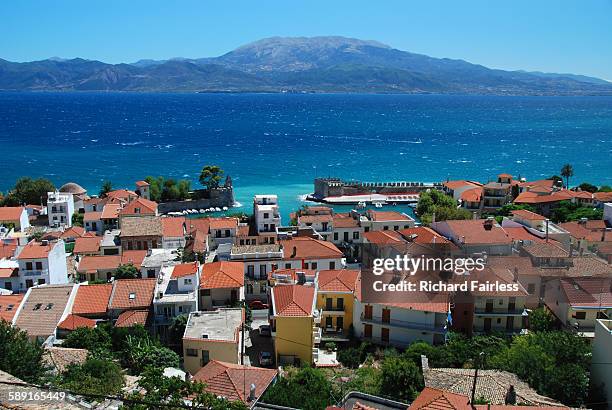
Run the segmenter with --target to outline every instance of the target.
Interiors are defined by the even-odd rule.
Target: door
[[[368,324],[365,324],[364,327],[364,337],[367,338],[371,338],[372,336],[372,325]]]
[[[365,306],[364,315],[364,319],[371,320],[372,318],[373,312],[373,308],[371,305],[367,305]]]
[[[494,301],[491,299],[487,299],[486,301],[485,312],[489,313],[493,312],[493,305]]]
[[[389,328],[382,328],[381,331],[381,341],[384,343],[388,343],[389,341]]]
[[[238,300],[238,296],[237,291],[236,289],[232,289],[231,292],[231,303],[233,304]]]
[[[344,299],[342,298],[338,298],[337,301],[337,307],[339,311],[343,311],[344,309],[344,303],[343,305]]]
[[[333,307],[333,299],[331,298],[326,298],[326,310],[331,311]]]
[[[512,316],[508,316],[506,322],[506,330],[508,331],[512,331],[514,328],[514,317]]]
[[[390,309],[386,309],[386,308],[382,310],[382,322],[385,323],[390,323]]]
[[[33,280],[31,279],[26,279],[26,288],[29,288],[33,286]]]
[[[332,318],[331,316],[327,316],[325,319],[325,323],[326,329],[330,329],[333,328]]]
[[[338,317],[336,320],[336,326],[339,331],[343,331],[343,317]]]
[[[486,332],[490,332],[491,328],[492,319],[490,318],[485,318],[484,321],[484,331]]]

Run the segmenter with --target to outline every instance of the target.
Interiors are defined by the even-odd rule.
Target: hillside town
[[[367,194],[352,199],[355,210],[335,212],[333,194],[291,211],[290,221],[282,219],[277,194],[254,194],[250,214],[238,214],[212,203],[212,214],[187,211],[210,205],[192,205],[189,200],[154,202],[150,180],[135,181],[133,186],[90,193],[73,181],[43,193],[39,202],[0,207],[0,408],[90,408],[331,409],[511,409],[523,406],[546,409],[606,408],[612,396],[612,191],[588,184],[570,189],[562,177],[531,181],[503,173],[488,182],[451,180],[425,187],[393,182],[375,194],[385,206],[368,203]],[[480,277],[516,285],[513,293],[478,291],[460,295],[433,291],[418,300],[371,301],[362,290],[375,258],[414,257],[428,253],[452,257],[481,256],[486,262]],[[206,198],[215,198],[217,190],[231,199],[231,179],[223,185],[213,175]],[[396,210],[393,202],[414,201],[415,215]],[[35,394],[40,398],[29,403],[26,396]],[[344,193],[341,202],[350,201],[350,194]]]

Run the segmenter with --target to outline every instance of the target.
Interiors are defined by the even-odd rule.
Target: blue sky
[[[56,56],[69,58],[80,57],[108,62],[132,62],[141,58],[164,59],[177,56],[192,57],[217,56],[248,42],[271,36],[302,36],[335,35],[377,40],[399,49],[441,57],[458,58],[496,68],[567,72],[590,75],[612,80],[612,0],[543,0],[471,1],[401,0],[359,1],[328,0],[188,1],[123,0],[39,1],[0,1],[0,57],[12,61],[30,61]]]

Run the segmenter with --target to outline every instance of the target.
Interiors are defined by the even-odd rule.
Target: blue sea
[[[0,93],[0,142],[2,153],[0,172],[0,191],[8,190],[19,176],[47,177],[59,186],[68,181],[76,182],[96,194],[103,180],[110,179],[114,186],[132,188],[135,181],[151,175],[191,179],[195,188],[202,165],[218,164],[233,178],[237,199],[248,212],[253,195],[259,193],[278,193],[284,219],[302,203],[303,195],[312,192],[315,176],[332,176],[369,181],[384,180],[438,181],[463,178],[487,181],[504,172],[530,179],[538,179],[557,174],[564,163],[571,163],[576,171],[570,185],[586,181],[597,184],[612,184],[612,97],[509,97],[420,95],[228,94],[93,93]]]

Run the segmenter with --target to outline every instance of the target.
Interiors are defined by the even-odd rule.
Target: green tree
[[[42,359],[44,350],[39,344],[29,341],[27,333],[13,326],[8,322],[0,319],[0,370],[4,371],[22,380],[33,383],[39,382],[45,373],[46,369]]]
[[[83,227],[84,219],[84,214],[78,212],[74,212],[71,219],[72,221],[72,225],[76,226]]]
[[[122,364],[129,369],[135,374],[141,373],[145,368],[156,367],[163,369],[167,367],[179,367],[180,358],[175,352],[158,344],[153,342],[150,338],[142,338],[129,335],[126,340],[126,345],[124,349],[121,353]]]
[[[381,367],[381,384],[387,394],[396,399],[403,401],[412,401],[416,396],[424,387],[424,381],[419,369],[413,361],[400,357],[390,357],[385,359]]]
[[[322,410],[332,403],[331,393],[332,389],[331,384],[321,369],[306,367],[298,369],[290,369],[285,376],[281,377],[273,386],[269,387],[263,398],[263,402],[277,405],[298,408],[306,410]]]
[[[119,366],[112,361],[89,358],[82,364],[75,364],[69,365],[68,370],[61,375],[59,385],[67,390],[84,394],[114,395],[120,392],[124,384],[124,376]]]
[[[607,185],[601,185],[603,186],[599,187],[598,192],[612,192],[612,187]]]
[[[535,331],[550,331],[555,329],[556,325],[554,316],[545,308],[541,307],[533,310],[529,313],[529,326],[530,330]]]
[[[197,382],[186,381],[176,377],[167,377],[163,375],[163,370],[158,368],[148,368],[143,372],[139,381],[139,385],[144,391],[134,392],[125,396],[126,400],[124,407],[129,410],[147,410],[151,408],[161,408],[172,409],[186,408],[185,398],[189,397],[191,404],[189,408],[197,409],[218,410],[247,410],[247,406],[242,401],[229,401],[207,392],[203,383]]]
[[[462,219],[471,219],[472,215],[470,212],[464,209],[458,209],[456,201],[451,197],[438,190],[429,190],[421,194],[415,210],[416,213],[419,217],[424,225],[429,225],[433,220],[435,214],[435,221]]]
[[[569,178],[573,176],[574,176],[574,172],[573,168],[571,164],[565,164],[561,169],[561,176],[565,178],[566,180],[566,188],[569,188]]]
[[[603,210],[601,209],[587,207],[568,201],[560,201],[554,209],[551,216],[552,222],[559,223],[571,221],[576,221],[585,218],[593,220],[599,219],[603,219]]]
[[[113,275],[115,279],[135,279],[140,277],[140,273],[136,267],[131,263],[123,264],[118,267],[115,271]]]
[[[578,187],[579,188],[583,191],[593,193],[597,192],[598,189],[597,186],[591,184],[586,182],[582,182]]]
[[[99,194],[99,196],[103,198],[107,196],[107,194],[113,190],[112,183],[110,180],[107,180],[103,181]]]
[[[205,165],[200,173],[199,180],[200,184],[205,187],[209,190],[219,187],[221,181],[224,173],[222,169],[218,166],[214,165]]]
[[[179,315],[173,319],[171,325],[170,323],[169,329],[170,339],[173,344],[181,346],[182,344],[182,340],[185,330],[187,322],[188,316],[186,315]]]
[[[87,349],[91,352],[102,351],[110,352],[112,347],[112,338],[103,326],[99,326],[95,328],[80,327],[69,333],[64,340],[62,344],[62,347]]]
[[[47,193],[55,191],[55,187],[52,182],[45,178],[33,179],[29,177],[23,177],[18,179],[13,189],[7,192],[2,202],[1,206],[18,206],[24,204],[41,204],[41,202],[46,205],[47,201]]]

